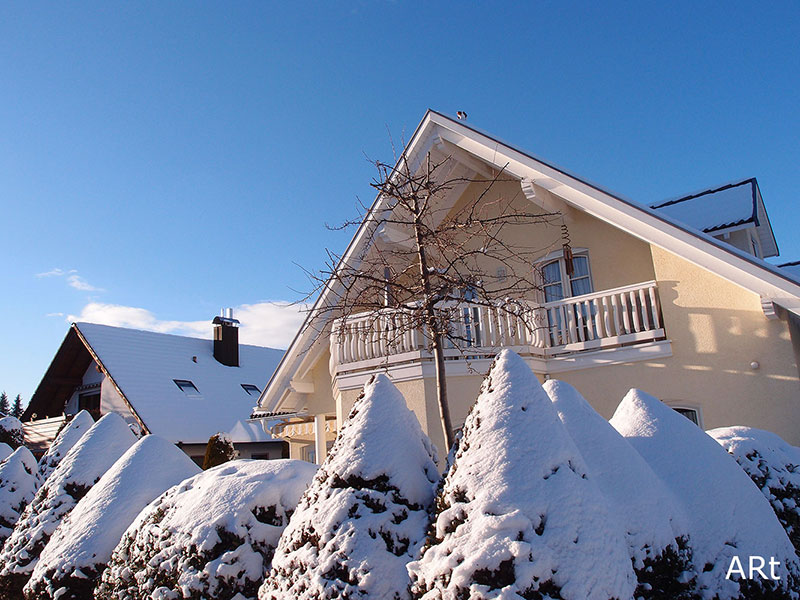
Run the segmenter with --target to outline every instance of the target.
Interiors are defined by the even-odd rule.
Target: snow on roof
[[[779,265],[779,268],[785,272],[789,273],[792,277],[800,281],[800,261],[793,261],[795,262],[790,262]]]
[[[752,222],[758,226],[756,184],[754,178],[704,191],[679,198],[651,205],[651,207],[687,225],[708,233],[713,231]]]
[[[261,424],[240,420],[228,431],[228,435],[233,443],[262,442],[277,441],[271,435],[267,434]]]
[[[247,418],[258,399],[241,386],[248,383],[261,390],[283,354],[281,350],[249,345],[239,345],[239,367],[229,367],[221,364],[213,357],[213,343],[209,340],[87,323],[75,323],[77,328],[150,432],[176,443],[205,443],[212,434],[232,428],[238,420]],[[191,381],[198,394],[186,394],[175,381]]]
[[[727,579],[726,574],[734,556],[772,556],[781,562],[778,571],[781,578],[779,585],[787,585],[797,574],[800,564],[791,544],[768,502],[732,457],[713,439],[690,421],[657,399],[633,388],[622,400],[610,422],[638,451],[684,504],[689,519],[691,543],[695,564],[698,568],[698,586],[706,598],[715,594],[722,599],[738,597],[740,591],[736,581]]]

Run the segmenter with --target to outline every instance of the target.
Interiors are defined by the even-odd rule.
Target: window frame
[[[256,385],[252,384],[248,384],[242,383],[241,386],[246,393],[251,396],[257,397],[261,395],[262,391]],[[251,388],[256,393],[251,393],[251,390],[247,388]]]
[[[679,401],[665,400],[665,404],[682,416],[688,419],[689,421],[694,423],[694,421],[679,411],[683,410],[694,412],[697,418],[697,422],[695,423],[700,429],[704,431],[704,424],[702,410],[699,405]]]
[[[537,271],[537,277],[540,282],[542,303],[547,303],[545,289],[546,285],[555,285],[556,282],[546,284],[544,274],[544,269],[547,265],[558,262],[559,267],[560,277],[560,281],[562,292],[562,300],[569,298],[577,297],[584,294],[576,295],[572,294],[572,283],[573,279],[581,279],[588,276],[590,291],[585,294],[593,294],[595,290],[590,256],[588,248],[575,248],[573,251],[573,258],[581,257],[586,259],[587,269],[587,275],[576,278],[571,277],[567,274],[565,261],[563,255],[563,250],[556,250],[536,260],[534,264]]]
[[[173,379],[173,381],[180,390],[188,397],[201,397],[202,395],[197,387],[191,380]],[[189,391],[190,389],[195,391]]]

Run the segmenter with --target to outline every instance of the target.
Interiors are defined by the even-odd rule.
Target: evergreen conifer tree
[[[24,411],[22,407],[22,399],[20,394],[17,394],[11,409],[11,415],[18,419],[20,419]]]
[[[4,390],[0,395],[0,413],[2,413],[2,416],[10,416],[10,408],[9,404],[8,397]]]

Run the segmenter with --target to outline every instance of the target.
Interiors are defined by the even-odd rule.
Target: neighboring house
[[[89,323],[76,323],[72,325],[22,417],[26,428],[41,446],[48,445],[47,434],[61,415],[72,415],[85,408],[96,419],[109,412],[119,413],[136,432],[156,434],[176,444],[197,462],[201,464],[208,438],[216,432],[229,432],[242,458],[280,458],[287,453],[285,443],[240,422],[248,418],[253,404],[261,393],[265,380],[274,369],[283,354],[282,350],[238,344],[238,324],[229,310],[228,316],[213,319],[214,341]]]
[[[503,323],[485,307],[473,313],[468,356],[451,349],[447,362],[448,394],[454,427],[461,427],[493,355],[507,345],[522,355],[541,379],[556,378],[573,384],[607,419],[630,387],[637,387],[656,395],[707,429],[728,425],[747,425],[773,431],[793,444],[800,444],[800,278],[790,264],[785,270],[763,261],[779,254],[756,180],[749,179],[649,207],[619,197],[439,113],[428,111],[405,150],[410,165],[421,165],[429,152],[435,162],[451,156],[461,177],[491,177],[504,168],[504,178],[486,196],[487,203],[499,197],[512,198],[543,211],[559,211],[567,222],[575,259],[572,277],[567,274],[561,250],[543,253],[539,263],[545,276],[541,292],[529,300],[545,323],[531,334],[517,324]],[[262,393],[254,417],[282,420],[271,430],[291,443],[290,456],[320,460],[371,373],[384,371],[394,380],[426,431],[443,452],[432,358],[417,335],[404,336],[400,343],[387,344],[384,334],[356,315],[343,322],[316,308],[330,304],[337,295],[327,287],[306,321]],[[397,237],[374,229],[367,218],[350,244],[343,260],[349,261],[397,242]],[[456,185],[441,206],[457,206],[459,200],[484,188]],[[532,224],[528,244],[533,249],[546,233]],[[385,199],[378,197],[370,211],[383,211]]]

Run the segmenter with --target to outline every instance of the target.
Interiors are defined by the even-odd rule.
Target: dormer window
[[[192,381],[186,380],[173,380],[178,387],[182,391],[189,397],[199,397],[200,395],[199,391]]]
[[[241,386],[249,395],[254,396],[258,396],[261,394],[261,390],[256,386],[252,384],[241,384]]]

